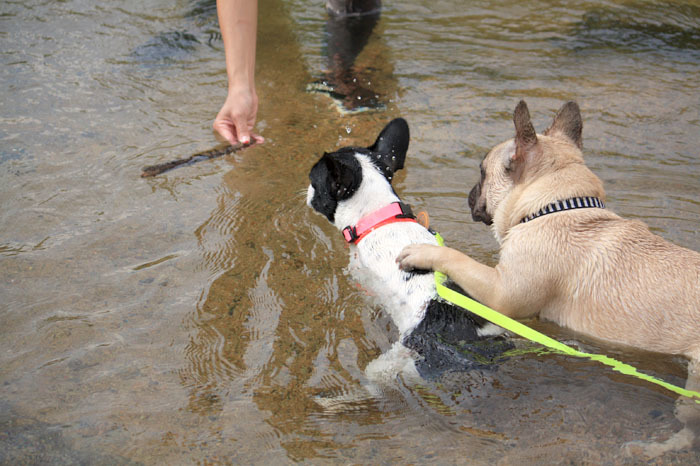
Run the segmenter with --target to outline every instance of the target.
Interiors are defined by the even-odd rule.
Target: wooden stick
[[[247,144],[240,143],[233,145],[227,145],[224,147],[219,147],[206,151],[200,152],[186,158],[178,159],[163,163],[144,167],[142,171],[141,177],[153,177],[181,165],[195,163],[202,160],[206,160],[216,158],[236,152],[244,148],[254,145],[254,140]]]

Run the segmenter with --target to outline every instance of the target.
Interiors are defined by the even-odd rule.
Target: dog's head
[[[310,183],[307,192],[307,204],[340,228],[344,227],[355,222],[364,215],[393,201],[396,197],[390,184],[396,171],[403,168],[409,141],[409,127],[404,119],[398,118],[393,120],[382,130],[374,144],[366,148],[346,147],[331,153],[325,153],[312,168],[309,175]],[[338,218],[340,210],[342,218]]]
[[[473,219],[491,225],[498,210],[514,189],[546,174],[551,173],[570,163],[582,163],[582,120],[578,105],[574,102],[569,102],[563,105],[556,115],[552,124],[541,136],[535,133],[526,103],[521,100],[515,109],[513,117],[516,132],[515,137],[496,146],[488,153],[480,165],[481,175],[479,182],[474,186],[469,195],[469,204]]]

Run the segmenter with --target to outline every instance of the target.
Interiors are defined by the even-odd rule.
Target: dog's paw
[[[409,272],[417,270],[435,270],[436,259],[439,254],[441,247],[428,244],[412,244],[404,248],[396,259],[400,269]]]

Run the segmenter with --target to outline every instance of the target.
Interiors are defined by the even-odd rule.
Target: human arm
[[[264,142],[262,137],[252,133],[257,114],[258,100],[255,88],[255,64],[257,21],[257,0],[217,0],[217,11],[222,38],[224,43],[228,85],[228,95],[213,124],[214,130],[232,144],[240,143],[259,142]]]

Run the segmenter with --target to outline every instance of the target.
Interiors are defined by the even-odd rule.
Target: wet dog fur
[[[375,295],[398,329],[399,339],[391,349],[369,364],[365,372],[371,383],[384,385],[399,374],[412,381],[433,377],[446,370],[467,370],[481,365],[464,354],[478,354],[480,361],[497,356],[509,347],[510,343],[501,338],[489,339],[502,333],[502,329],[439,299],[436,291],[433,274],[401,271],[396,265],[396,258],[405,245],[422,243],[437,245],[436,237],[425,227],[415,222],[400,222],[384,225],[371,232],[356,244],[350,244],[350,273],[358,282]],[[409,129],[405,120],[398,118],[386,125],[373,145],[365,148],[347,147],[323,155],[310,171],[310,184],[307,190],[307,204],[321,214],[339,230],[356,225],[361,218],[400,199],[392,187],[391,182],[396,171],[403,168],[409,141]]]

